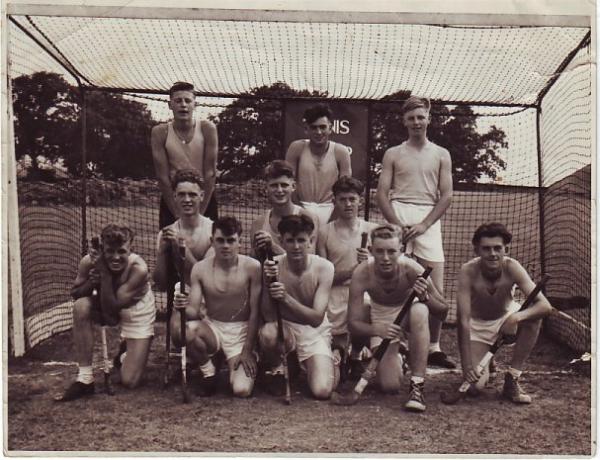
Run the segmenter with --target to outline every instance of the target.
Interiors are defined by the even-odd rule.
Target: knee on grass
[[[240,398],[247,398],[251,396],[254,382],[250,380],[232,379],[231,384],[233,395]]]

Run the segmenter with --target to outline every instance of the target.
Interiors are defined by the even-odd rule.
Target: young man
[[[384,154],[377,192],[377,203],[387,221],[404,229],[403,239],[407,246],[406,253],[414,256],[419,263],[433,267],[431,278],[439,292],[443,294],[444,258],[440,219],[451,204],[452,196],[452,178],[451,157],[447,150],[429,141],[427,137],[427,128],[430,122],[430,104],[428,99],[413,96],[406,100],[402,108],[403,123],[408,132],[408,140],[387,150]],[[430,330],[431,342],[429,348],[428,364],[449,368],[457,367],[439,347],[442,323],[435,317],[430,317]]]
[[[407,410],[421,412],[426,409],[423,393],[428,351],[429,335],[428,319],[432,316],[444,321],[449,307],[432,282],[421,278],[424,268],[413,260],[401,254],[401,238],[392,226],[379,226],[372,231],[370,251],[374,258],[360,264],[355,270],[351,279],[348,319],[350,335],[360,337],[371,337],[371,348],[376,348],[386,337],[393,340],[377,367],[376,374],[377,381],[384,392],[395,392],[399,391],[402,374],[402,363],[399,354],[399,342],[403,337],[403,331],[409,332],[409,356],[411,373],[409,401],[404,405]],[[418,295],[418,302],[413,303],[407,316],[401,325],[392,324],[413,287]],[[370,316],[369,309],[364,304],[364,293],[369,293],[371,301]]]
[[[214,394],[216,387],[216,370],[210,358],[222,349],[226,357],[230,373],[230,382],[234,396],[247,397],[252,393],[257,367],[254,349],[258,328],[261,285],[262,280],[260,263],[252,258],[239,254],[241,230],[241,225],[234,217],[223,217],[214,222],[211,242],[215,255],[206,258],[194,265],[191,275],[191,289],[188,302],[187,296],[176,292],[175,298],[177,309],[185,308],[188,320],[186,332],[187,349],[192,358],[199,363],[202,376],[199,387],[199,394],[205,396]],[[206,316],[203,315],[201,307],[203,297],[206,308]],[[180,321],[178,310],[174,316]]]
[[[338,178],[344,176],[351,176],[351,166],[350,153],[346,146],[331,141],[333,115],[329,107],[323,104],[318,104],[307,109],[304,113],[303,120],[308,139],[297,140],[292,142],[287,151],[285,159],[291,164],[294,169],[297,181],[297,196],[303,207],[314,213],[318,217],[320,225],[325,225],[330,219],[333,209],[331,188]]]
[[[127,227],[111,224],[105,227],[101,233],[102,248],[100,253],[92,249],[81,260],[71,294],[75,300],[73,314],[74,347],[78,364],[78,374],[76,380],[58,400],[67,401],[94,394],[94,380],[92,364],[94,336],[93,331],[93,323],[120,325],[122,338],[126,340],[127,352],[121,355],[120,368],[121,382],[125,387],[134,388],[139,384],[146,365],[154,332],[155,309],[154,298],[150,285],[147,265],[140,256],[130,251],[134,233]]]
[[[191,270],[194,264],[205,257],[211,246],[212,220],[200,214],[201,204],[204,200],[203,181],[198,171],[188,169],[176,171],[171,183],[172,189],[172,200],[175,204],[179,218],[175,222],[164,228],[159,232],[157,242],[157,259],[153,278],[159,290],[167,290],[170,276],[174,279],[179,279],[179,272],[183,273],[186,284],[189,284]],[[179,254],[179,245],[184,240],[186,249],[185,260],[183,265]],[[177,269],[177,276],[169,271]],[[172,324],[175,328],[179,326]]]
[[[360,340],[353,337],[350,358],[346,360],[348,347],[350,343],[347,326],[347,316],[350,280],[355,269],[362,262],[368,259],[368,248],[361,248],[362,233],[368,234],[377,225],[365,221],[358,217],[359,206],[364,187],[360,181],[351,177],[343,176],[335,182],[332,188],[335,214],[337,218],[320,229],[317,246],[317,254],[327,259],[333,263],[335,270],[327,311],[328,318],[332,325],[333,340],[332,345],[336,362],[346,366],[350,372],[350,378],[354,379],[359,377],[362,372],[362,366],[360,360],[360,353],[364,346],[368,346],[366,339]]]
[[[464,379],[480,388],[487,382],[488,368],[482,377],[474,370],[481,359],[500,334],[517,337],[511,364],[505,376],[503,396],[514,403],[529,404],[532,398],[521,389],[518,381],[525,362],[537,340],[542,318],[551,312],[552,308],[542,293],[538,294],[534,303],[525,310],[519,311],[520,307],[513,298],[515,284],[525,296],[533,291],[535,284],[518,261],[506,256],[507,245],[511,242],[512,236],[502,224],[498,223],[483,224],[475,231],[472,241],[477,257],[464,264],[461,268],[458,279],[457,305],[458,323],[458,340]]]
[[[286,352],[296,350],[301,366],[306,369],[309,388],[316,399],[328,399],[334,387],[335,377],[333,358],[331,348],[331,327],[326,315],[327,304],[334,275],[334,267],[330,262],[314,254],[309,254],[314,225],[311,219],[305,215],[283,216],[278,226],[282,244],[285,254],[276,257],[274,262],[265,261],[263,276],[265,284],[262,306],[262,312],[266,323],[261,329],[259,335],[260,347],[267,361],[277,366],[272,370],[272,389],[279,392],[283,387],[283,371],[277,346],[277,325],[275,309],[275,301],[280,308],[283,324]]]
[[[213,123],[207,120],[198,120],[194,119],[195,101],[194,88],[192,84],[184,82],[176,82],[169,90],[169,107],[173,113],[173,121],[155,126],[151,132],[151,143],[154,165],[162,195],[159,216],[159,224],[161,229],[175,221],[178,211],[172,193],[172,178],[178,169],[197,169],[205,184],[204,189],[205,193],[200,206],[200,213],[213,219],[217,218],[217,205],[214,194],[218,145],[218,139],[216,127]]]
[[[284,253],[281,243],[281,237],[277,229],[279,223],[283,217],[293,215],[306,215],[314,221],[316,220],[310,212],[292,202],[292,195],[296,188],[296,183],[294,177],[294,171],[291,165],[285,161],[275,160],[265,168],[264,174],[266,183],[267,197],[271,207],[266,213],[253,221],[251,228],[253,254],[262,259],[266,248],[270,247],[273,253],[277,255]],[[311,248],[311,252],[314,253],[314,244]]]

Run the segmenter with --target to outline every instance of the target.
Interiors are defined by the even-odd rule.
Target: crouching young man
[[[531,396],[525,393],[519,384],[519,380],[524,364],[537,340],[542,318],[551,312],[552,308],[542,293],[538,294],[533,304],[527,309],[519,311],[520,307],[513,298],[515,284],[525,296],[533,291],[535,284],[518,261],[506,256],[507,245],[511,242],[512,236],[502,224],[498,223],[483,224],[475,231],[472,241],[477,257],[464,264],[461,268],[458,279],[457,305],[458,325],[458,341],[464,379],[480,388],[484,386],[489,377],[489,369],[485,369],[482,376],[476,370],[477,365],[499,335],[516,336],[516,342],[510,366],[505,376],[503,391],[503,397],[515,403],[522,404],[531,404]]]
[[[403,338],[404,331],[409,332],[409,357],[411,373],[409,401],[404,405],[407,410],[421,412],[426,409],[425,401],[423,393],[429,342],[429,315],[444,320],[448,310],[447,304],[432,282],[421,277],[424,268],[416,262],[401,253],[401,237],[394,227],[386,225],[375,228],[371,233],[371,245],[369,249],[373,257],[362,263],[354,270],[350,286],[348,319],[351,336],[371,338],[371,347],[374,351],[385,338],[393,340],[376,369],[376,379],[383,392],[394,393],[399,392],[402,375],[402,363],[399,354],[399,340]],[[400,326],[393,323],[413,287],[418,295],[418,302],[413,303],[408,314]],[[371,301],[370,316],[368,307],[364,303],[365,291],[369,294]]]
[[[309,387],[313,396],[318,399],[328,399],[333,389],[335,381],[333,357],[331,347],[331,326],[326,315],[326,311],[334,274],[333,264],[322,257],[309,253],[311,247],[314,228],[313,220],[304,215],[284,216],[278,224],[278,229],[284,254],[275,257],[275,261],[265,261],[263,276],[265,283],[262,306],[262,312],[266,323],[261,329],[259,335],[260,346],[267,362],[276,365],[272,371],[271,393],[281,394],[284,387],[283,369],[277,345],[276,302],[281,311],[286,352],[296,350],[300,364],[306,369]]]
[[[75,300],[73,314],[73,325],[74,347],[78,364],[78,374],[76,380],[58,400],[67,401],[94,394],[94,380],[92,364],[94,340],[93,324],[120,325],[121,337],[126,340],[127,350],[118,357],[122,385],[134,389],[139,383],[145,369],[154,332],[155,310],[154,296],[150,288],[148,268],[144,260],[138,255],[130,251],[134,233],[126,226],[110,224],[101,231],[101,249],[99,253],[93,249],[81,260],[71,294]]]
[[[230,376],[230,382],[234,396],[247,397],[252,394],[257,367],[256,358],[254,350],[258,327],[261,286],[261,268],[259,262],[252,258],[239,254],[242,225],[234,217],[224,217],[217,220],[213,225],[211,240],[215,255],[210,255],[194,265],[191,274],[191,289],[188,302],[187,295],[175,291],[176,321],[180,321],[179,310],[185,308],[188,321],[186,332],[187,351],[192,359],[199,364],[202,375],[197,389],[200,396],[210,396],[216,392],[216,370],[211,357],[222,349],[227,360]],[[207,316],[203,315],[201,307],[203,297]]]

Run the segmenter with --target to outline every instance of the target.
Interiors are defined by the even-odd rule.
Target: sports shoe
[[[114,357],[113,362],[113,367],[116,369],[120,369],[122,365],[121,358],[121,357],[127,350],[127,342],[124,340],[120,342],[119,349],[117,355]]]
[[[449,369],[455,369],[456,365],[444,352],[440,351],[436,351],[428,354],[427,364],[433,366],[441,367]]]
[[[358,381],[361,377],[365,369],[362,361],[358,359],[349,358],[347,362],[348,362],[347,366],[348,370],[348,380],[353,381]]]
[[[279,397],[284,396],[286,392],[286,388],[285,377],[283,374],[278,373],[276,374],[271,374],[266,383],[265,388],[268,393],[273,396]]]
[[[217,375],[215,375],[208,377],[201,376],[196,389],[196,395],[203,397],[209,397],[214,395],[217,391]]]
[[[87,384],[77,381],[76,381],[70,385],[64,393],[63,395],[54,400],[58,402],[63,402],[75,400],[83,397],[90,396],[94,394],[95,390],[94,382]]]
[[[503,386],[502,396],[506,399],[518,404],[530,404],[532,400],[531,396],[525,393],[519,384],[518,379],[515,379],[508,371],[505,375],[504,388]]]
[[[420,383],[416,383],[411,380],[410,383],[410,391],[409,400],[406,402],[405,407],[406,410],[416,412],[423,412],[426,408],[425,401],[423,393],[424,387],[424,382]]]

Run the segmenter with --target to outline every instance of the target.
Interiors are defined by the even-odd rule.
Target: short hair
[[[213,223],[212,228],[212,235],[214,235],[217,230],[221,230],[222,234],[226,236],[230,236],[236,234],[241,237],[242,231],[242,226],[240,222],[234,217],[230,216],[225,216],[220,218],[219,218]]]
[[[178,184],[185,182],[189,182],[198,185],[200,189],[204,190],[204,182],[198,170],[194,169],[181,169],[177,170],[171,182],[172,190],[175,190]]]
[[[134,232],[128,227],[122,224],[118,223],[113,223],[107,225],[102,229],[100,237],[103,245],[112,247],[116,246],[120,246],[126,243],[132,243],[134,236]]]
[[[370,239],[371,239],[372,244],[376,238],[384,239],[388,239],[397,238],[401,240],[401,235],[399,229],[391,225],[379,225],[371,231]]]
[[[178,91],[187,91],[194,93],[194,85],[188,82],[181,81],[177,81],[170,87],[169,92],[169,97],[172,97],[173,94]]]
[[[361,196],[364,190],[364,186],[362,182],[355,178],[348,176],[342,176],[336,181],[332,187],[332,191],[335,197],[336,196],[341,193],[355,193]]]
[[[279,223],[277,229],[281,236],[287,233],[294,236],[306,231],[310,236],[313,232],[315,227],[312,219],[308,216],[304,214],[298,215],[290,215],[282,217]]]
[[[423,108],[429,111],[431,107],[430,99],[416,96],[411,96],[402,104],[401,111],[402,115],[408,112],[418,108]]]
[[[264,172],[265,180],[270,180],[278,178],[284,176],[293,179],[295,178],[293,166],[288,162],[284,160],[274,160],[265,167]]]
[[[501,237],[505,245],[508,245],[512,240],[512,235],[506,228],[503,224],[496,222],[492,222],[490,223],[486,223],[479,226],[474,233],[472,240],[472,244],[475,246],[478,245],[483,237],[487,237],[491,238],[496,237]]]
[[[310,124],[314,122],[318,119],[322,117],[328,117],[329,121],[333,121],[333,114],[329,106],[323,103],[319,103],[310,107],[306,109],[303,115],[303,121],[308,124]]]

